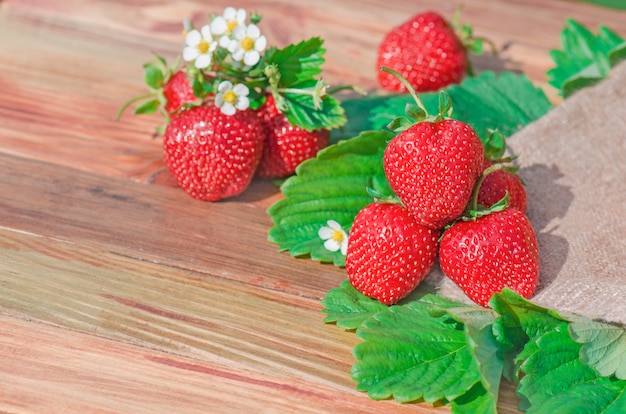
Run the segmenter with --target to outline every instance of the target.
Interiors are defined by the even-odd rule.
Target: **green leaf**
[[[162,88],[164,80],[164,75],[162,66],[156,62],[151,62],[144,64],[144,80],[150,89],[155,90]]]
[[[318,37],[314,37],[308,40],[296,44],[292,44],[280,50],[272,49],[267,54],[266,63],[277,66],[280,77],[278,87],[290,87],[303,81],[306,81],[316,77],[322,72],[321,66],[324,62],[324,56],[325,50],[322,46],[324,41]]]
[[[506,288],[501,292],[494,294],[489,304],[493,310],[497,312],[500,316],[496,322],[498,326],[502,328],[501,332],[506,334],[506,330],[513,328],[519,328],[531,341],[548,331],[554,330],[558,326],[566,319],[557,312],[551,309],[545,308],[535,304],[524,298],[509,288]]]
[[[561,33],[561,43],[562,49],[549,51],[555,66],[547,71],[548,83],[558,89],[560,94],[566,98],[578,90],[594,84],[607,77],[611,68],[626,57],[626,45],[624,39],[606,27],[601,25],[597,36],[593,34],[589,29],[572,19],[568,19],[565,27]]]
[[[526,125],[546,114],[553,107],[543,91],[535,86],[525,75],[518,75],[511,72],[503,72],[497,75],[489,70],[474,77],[467,78],[459,85],[453,85],[446,89],[452,103],[453,110],[451,117],[470,124],[481,139],[485,139],[491,130],[498,130],[506,137],[510,136]],[[333,142],[352,137],[364,130],[384,129],[393,119],[404,116],[405,105],[415,102],[409,94],[392,94],[381,96],[376,95],[350,100],[346,100],[342,103],[348,118],[347,126],[333,132],[332,137]],[[434,114],[439,112],[439,93],[426,93],[419,96],[429,113]]]
[[[286,105],[285,115],[291,123],[300,127],[306,130],[329,129],[340,127],[345,124],[346,120],[345,112],[339,101],[331,95],[327,95],[321,98],[321,105],[319,108],[316,104],[314,87],[317,82],[312,81],[296,85],[292,89],[300,89],[304,91],[308,90],[312,93],[290,92],[286,92],[282,93],[282,102]]]
[[[372,399],[386,399],[392,397],[401,402],[423,400],[427,402],[450,401],[465,394],[480,381],[480,373],[477,367],[477,362],[473,357],[462,325],[445,313],[435,316],[431,314],[434,305],[429,300],[430,294],[421,299],[404,305],[396,305],[378,313],[363,323],[357,330],[357,336],[364,340],[355,347],[353,353],[357,360],[351,371],[352,378],[356,381],[358,390],[367,391]],[[453,304],[458,307],[462,304]]]
[[[492,325],[496,317],[495,313],[491,310],[474,306],[467,306],[459,308],[453,308],[446,310],[456,320],[464,324],[469,349],[477,364],[480,377],[482,392],[463,404],[455,400],[456,412],[467,412],[470,407],[476,412],[497,414],[497,405],[500,382],[503,372],[504,364],[499,351],[497,340],[493,332]],[[481,405],[478,411],[477,404]],[[462,407],[465,403],[467,408]],[[481,391],[477,388],[476,392]]]
[[[452,414],[456,414],[497,413],[493,398],[485,389],[482,383],[478,382],[466,393],[451,401],[450,404]]]
[[[582,362],[593,367],[597,371],[599,375],[606,376],[614,375],[619,379],[626,380],[626,331],[618,326],[603,323],[580,318],[569,325],[570,334],[575,341],[583,345],[580,351],[580,358]]]
[[[382,193],[388,195],[392,194],[385,178],[382,163],[382,154],[387,142],[393,135],[386,131],[369,131],[357,137],[326,148],[318,153],[317,157],[306,161],[299,166],[295,175],[286,180],[280,188],[285,197],[271,206],[267,211],[274,223],[267,236],[270,241],[279,245],[280,250],[289,250],[291,255],[297,256],[309,254],[312,259],[324,262],[331,262],[340,267],[345,263],[345,257],[339,252],[330,252],[324,248],[323,241],[318,235],[319,228],[326,225],[328,220],[336,220],[345,230],[349,229],[354,218],[360,209],[373,201],[366,191],[369,186]]]
[[[626,42],[620,44],[614,48],[610,50],[609,54],[609,58],[611,66],[612,67],[616,66],[619,62],[625,59],[626,59]]]
[[[525,353],[526,357],[520,367],[524,374],[519,384],[517,391],[519,396],[523,399],[520,408],[525,409],[527,413],[544,414],[560,412],[567,413],[620,413],[626,408],[625,388],[626,382],[600,376],[589,366],[583,364],[579,358],[581,346],[572,339],[568,331],[567,322],[563,322],[557,328],[540,335],[526,346],[532,350]]]
[[[160,103],[158,99],[154,99],[143,103],[135,108],[133,112],[138,115],[141,114],[150,114],[154,113],[159,109]]]
[[[590,3],[591,3],[610,8],[621,10],[626,10],[626,2],[623,1],[625,0],[585,0]]]
[[[325,323],[335,322],[338,327],[346,329],[355,329],[362,325],[363,322],[369,319],[378,312],[386,310],[387,306],[376,300],[366,297],[355,289],[352,286],[348,280],[344,280],[340,285],[340,287],[330,290],[321,302],[324,307],[322,312],[326,314]]]
[[[564,318],[554,311],[534,304],[519,295],[506,287],[502,292],[494,294],[489,303],[490,307],[500,315],[493,323],[493,331],[505,360],[504,376],[511,381],[518,379],[520,358],[518,356],[529,341],[533,341],[538,337],[549,331],[553,330],[563,322]]]

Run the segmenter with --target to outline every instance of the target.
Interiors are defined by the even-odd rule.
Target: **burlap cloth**
[[[508,139],[512,153],[518,154],[519,174],[525,182],[528,198],[528,215],[537,233],[540,256],[540,284],[532,301],[541,305],[590,317],[626,324],[626,61],[613,69],[610,76],[597,85],[578,92],[558,105],[548,114]],[[428,277],[447,295],[459,299],[464,298],[456,286],[436,271]]]

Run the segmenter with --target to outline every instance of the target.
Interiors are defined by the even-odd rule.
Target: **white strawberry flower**
[[[199,69],[203,69],[210,66],[213,58],[213,53],[217,47],[217,43],[213,38],[209,26],[205,25],[200,30],[194,29],[187,32],[185,39],[186,46],[183,50],[183,59],[188,62],[194,62],[195,67]]]
[[[222,16],[215,17],[211,22],[211,32],[217,36],[221,36],[219,40],[219,45],[224,48],[227,48],[230,42],[230,37],[235,29],[240,26],[245,26],[245,22],[247,15],[246,9],[236,9],[232,7],[225,8]]]
[[[335,252],[340,250],[343,255],[346,255],[348,243],[348,235],[337,221],[333,220],[328,220],[327,225],[320,228],[318,232],[319,237],[323,240],[325,240],[324,247],[331,252]]]
[[[248,96],[249,92],[249,88],[242,83],[233,85],[231,81],[222,81],[218,87],[218,92],[215,98],[215,105],[220,108],[221,112],[226,115],[234,115],[237,110],[245,110],[249,107],[250,103]]]
[[[246,26],[238,26],[233,30],[232,37],[228,46],[228,50],[231,54],[234,61],[243,63],[244,66],[251,67],[259,62],[261,52],[263,52],[267,45],[266,37],[262,35],[258,27],[254,24],[250,24]]]

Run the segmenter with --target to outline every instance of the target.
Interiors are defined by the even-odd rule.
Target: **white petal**
[[[332,238],[325,241],[324,246],[326,249],[332,252],[335,252],[339,250],[340,248],[340,244]]]
[[[259,29],[255,24],[251,24],[247,26],[246,32],[247,36],[248,36],[254,39],[257,39],[260,35],[261,34]]]
[[[199,53],[196,47],[192,47],[188,46],[183,49],[183,59],[186,61],[190,62],[195,60],[199,55]]]
[[[199,31],[194,29],[194,30],[188,32],[185,39],[185,43],[189,46],[190,46],[194,47],[198,45],[202,39],[202,37]]]
[[[245,96],[242,96],[238,98],[235,107],[236,105],[236,109],[241,111],[246,110],[249,106],[250,102],[249,98]]]
[[[232,31],[231,35],[234,39],[241,40],[246,36],[246,27],[244,26],[238,26]]]
[[[226,20],[221,16],[217,16],[211,23],[211,32],[216,35],[221,35],[225,33],[227,29],[227,25]]]
[[[327,223],[328,227],[329,227],[334,230],[337,230],[342,231],[342,227],[341,226],[337,221],[333,220],[328,220]]]
[[[244,97],[248,95],[249,93],[249,89],[245,84],[239,83],[234,86],[233,91],[236,95],[240,97]]]
[[[224,102],[222,106],[220,108],[221,112],[228,116],[233,115],[235,114],[236,110],[236,109],[232,104],[225,102]]]
[[[237,61],[241,61],[244,57],[245,51],[242,49],[238,49],[232,52],[232,56],[233,60]]]
[[[212,42],[212,36],[210,28],[208,25],[206,25],[201,28],[201,33],[203,38],[208,42]]]
[[[240,45],[239,41],[232,39],[230,39],[228,44],[227,49],[231,54],[235,52],[240,48]]]
[[[212,56],[209,54],[202,54],[198,56],[199,57],[195,60],[195,64],[196,68],[201,69],[206,68],[211,65],[212,60]]]
[[[249,66],[252,66],[259,62],[260,58],[260,56],[259,52],[255,50],[252,50],[244,53],[244,63]]]
[[[222,93],[222,94],[227,92],[231,90],[233,87],[232,83],[230,81],[226,80],[221,82],[218,87],[218,92]]]
[[[217,107],[221,107],[224,102],[224,94],[222,93],[218,93],[215,98],[215,104]]]
[[[226,7],[223,14],[224,18],[228,20],[233,20],[236,18],[237,10],[233,7]]]
[[[264,50],[266,48],[267,44],[267,40],[265,36],[261,36],[257,39],[256,40],[254,45],[254,49],[260,52]]]
[[[329,227],[323,226],[325,227],[321,227],[318,231],[318,235],[321,239],[325,240],[329,239],[333,236],[334,232],[334,230]]]
[[[245,22],[247,15],[247,13],[245,9],[238,9],[236,12],[236,21],[240,23],[240,24]]]
[[[347,253],[348,244],[348,240],[347,237],[342,241],[341,246],[341,253],[345,256]]]
[[[231,44],[231,38],[230,40],[228,36],[223,36],[219,38],[219,46],[225,49],[228,49],[230,42]]]

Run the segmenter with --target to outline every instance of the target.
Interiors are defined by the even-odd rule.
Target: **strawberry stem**
[[[478,210],[478,197],[480,188],[485,178],[491,173],[501,169],[505,166],[499,162],[498,164],[494,164],[484,170],[476,183],[473,191],[472,198],[466,210],[470,216],[475,217],[475,214]],[[505,197],[507,197],[507,203],[508,201],[508,191]]]
[[[115,117],[115,121],[120,119],[123,112],[131,105],[136,102],[150,98],[152,98],[156,96],[155,92],[150,92],[133,98],[124,103],[118,110]]]
[[[396,204],[403,205],[401,201],[397,196],[393,195],[386,195],[377,190],[373,188],[368,186],[366,189],[367,194],[374,199],[375,202],[383,203]]]
[[[406,87],[408,91],[414,99],[418,106],[422,109],[425,114],[427,114],[427,111],[422,101],[419,97],[417,93],[410,83],[400,74],[396,71],[388,67],[382,66],[381,65],[380,70],[390,74],[398,78],[402,84]]]

